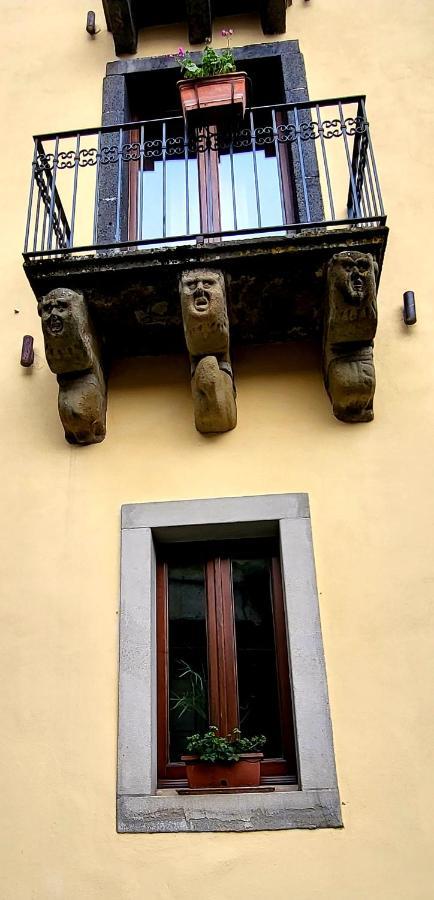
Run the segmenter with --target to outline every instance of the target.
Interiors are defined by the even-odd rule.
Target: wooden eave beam
[[[189,35],[189,42],[192,44],[198,44],[205,43],[207,39],[211,39],[212,33],[212,23],[211,0],[185,0]]]
[[[137,28],[136,19],[133,7],[134,5],[134,0],[103,0],[103,4],[108,30],[112,32],[115,46],[116,55],[131,53],[135,53],[137,49]]]
[[[262,28],[264,34],[280,34],[285,32],[286,28],[286,7],[292,5],[292,0],[260,0],[260,13]]]

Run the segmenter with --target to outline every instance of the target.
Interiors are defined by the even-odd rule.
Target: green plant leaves
[[[178,675],[178,679],[185,679],[185,686],[182,693],[173,693],[170,698],[171,709],[176,711],[179,719],[188,712],[195,712],[200,718],[207,719],[207,691],[205,675],[196,671],[184,660],[180,659],[177,662],[181,669]]]
[[[182,73],[185,78],[202,78],[234,72],[236,68],[232,50],[228,47],[221,51],[215,51],[211,46],[207,46],[202,53],[202,59],[198,64],[193,61],[188,51],[178,55],[178,58]]]
[[[205,734],[195,734],[189,737],[186,744],[188,752],[198,756],[201,761],[213,763],[220,762],[238,762],[242,753],[259,752],[267,740],[264,735],[259,735],[248,738],[242,738],[239,729],[235,729],[229,734],[224,737],[219,736],[217,726],[210,726]]]

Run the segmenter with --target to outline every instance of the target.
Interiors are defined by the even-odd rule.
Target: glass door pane
[[[249,736],[263,733],[268,739],[263,751],[266,757],[281,757],[283,753],[280,720],[279,700],[271,589],[270,559],[232,559],[232,568],[237,656],[240,726],[242,733]]]
[[[208,677],[205,582],[203,565],[199,563],[190,565],[168,565],[168,633],[169,653],[168,667],[169,701],[169,759],[176,762],[186,750],[186,739],[193,733],[206,730],[208,725]]]
[[[230,153],[221,153],[219,161],[221,218],[222,231],[228,230],[278,226],[283,223],[279,180],[276,156],[257,148],[256,151],[234,152],[231,159]],[[254,165],[253,153],[255,153],[256,165],[256,180]]]

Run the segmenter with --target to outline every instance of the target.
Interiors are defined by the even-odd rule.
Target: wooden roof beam
[[[286,7],[292,5],[292,0],[260,0],[260,14],[262,27],[264,34],[280,34],[285,32],[286,28]]]
[[[212,23],[211,0],[185,0],[189,35],[189,40],[191,44],[199,44],[204,43],[212,38]]]
[[[135,53],[137,49],[137,28],[135,15],[133,10],[134,0],[103,0],[103,4],[108,30],[112,32],[115,46],[116,55],[131,53]]]

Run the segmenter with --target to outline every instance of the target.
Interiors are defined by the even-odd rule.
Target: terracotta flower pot
[[[181,80],[177,84],[179,91],[184,118],[198,123],[215,122],[218,117],[224,115],[229,117],[237,115],[244,116],[247,94],[247,74],[243,72],[235,72],[223,75],[216,75],[208,78],[190,79]]]
[[[217,763],[200,762],[198,756],[182,756],[181,760],[185,762],[189,787],[193,789],[231,787],[229,788],[244,787],[257,787],[260,783],[260,764],[263,757],[263,752],[241,754],[239,762]]]

